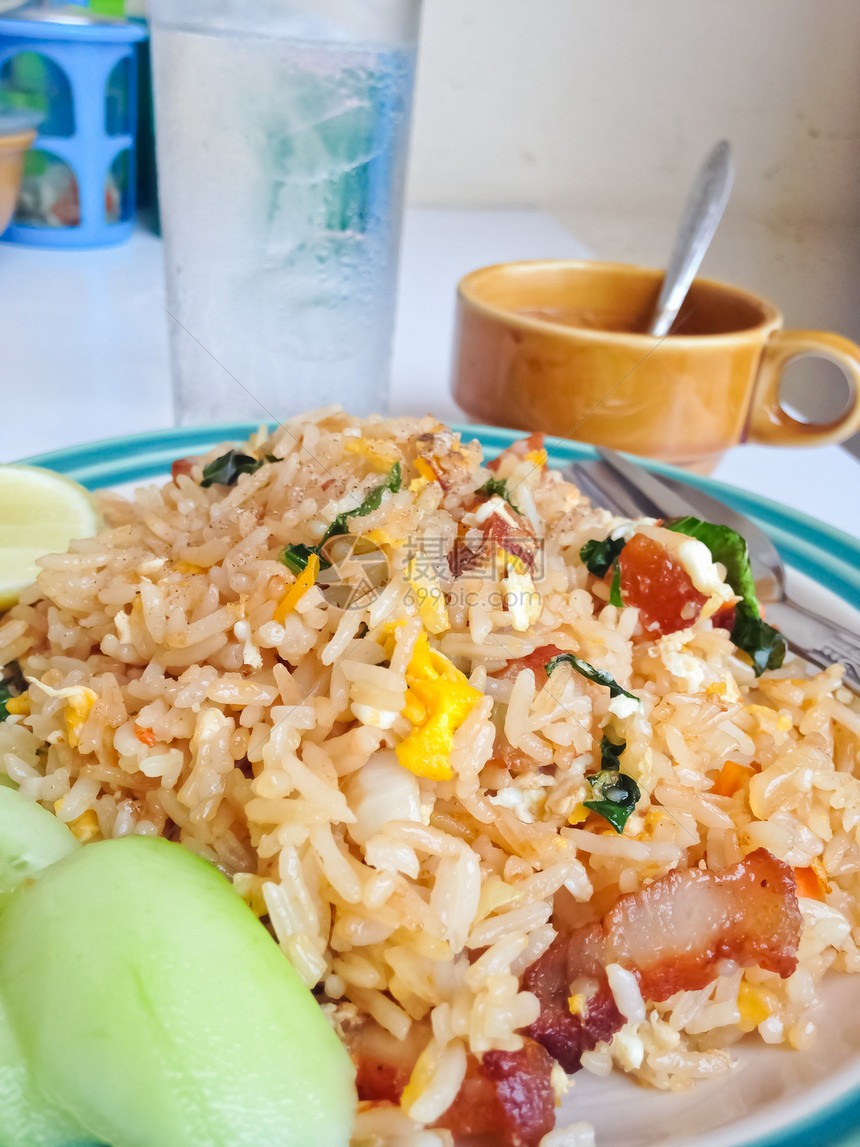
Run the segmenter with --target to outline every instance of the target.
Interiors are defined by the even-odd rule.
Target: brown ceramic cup
[[[661,339],[644,333],[662,282],[663,272],[633,266],[582,261],[543,261],[500,264],[474,271],[459,282],[453,385],[454,399],[469,416],[481,422],[548,433],[655,458],[704,472],[712,470],[726,450],[742,441],[795,446],[837,442],[860,430],[860,346],[829,331],[783,330],[781,312],[765,299],[723,284],[696,279],[669,336]],[[784,365],[798,356],[811,354],[826,358],[841,366],[852,388],[849,409],[832,422],[811,424],[796,420],[780,403],[780,382]]]

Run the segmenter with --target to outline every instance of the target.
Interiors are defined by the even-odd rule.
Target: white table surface
[[[124,246],[94,251],[47,251],[0,243],[0,460],[4,461],[97,439],[168,427],[171,423],[169,372],[160,240],[141,230]],[[403,242],[400,291],[392,374],[391,411],[398,414],[431,412],[446,420],[462,419],[448,390],[453,331],[455,284],[463,274],[481,265],[514,259],[588,256],[581,244],[549,216],[536,212],[447,211],[412,209],[407,211]],[[802,450],[744,446],[729,452],[713,476],[785,504],[860,537],[860,470],[856,461],[835,446]]]

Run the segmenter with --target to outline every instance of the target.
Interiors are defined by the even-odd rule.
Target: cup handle
[[[829,332],[809,330],[776,330],[770,335],[760,360],[752,408],[746,436],[746,441],[770,444],[815,446],[842,441],[860,430],[860,348],[851,340]],[[783,368],[795,357],[813,355],[828,359],[842,369],[851,387],[850,407],[838,418],[828,423],[805,423],[796,419],[781,406],[779,393]]]

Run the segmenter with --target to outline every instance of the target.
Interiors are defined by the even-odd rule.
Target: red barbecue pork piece
[[[435,1125],[450,1130],[454,1135],[485,1138],[496,1147],[537,1147],[541,1138],[554,1127],[555,1103],[551,1080],[553,1061],[545,1049],[531,1040],[525,1040],[523,1048],[516,1052],[489,1051],[480,1058],[470,1054],[467,1061],[467,1072],[457,1098]],[[370,1019],[350,1028],[346,1032],[347,1046],[357,1070],[356,1085],[360,1101],[399,1103],[419,1055],[429,1036],[427,1029],[414,1024],[406,1040],[398,1040]]]
[[[458,1136],[484,1136],[496,1147],[537,1147],[544,1135],[553,1129],[555,1122],[555,1101],[551,1081],[552,1059],[545,1049],[531,1040],[526,1040],[522,1049],[516,1052],[487,1051],[480,1060],[470,1054],[466,1075],[457,1098],[436,1124]]]
[[[738,966],[756,965],[786,978],[795,970],[802,923],[792,868],[760,848],[729,869],[719,872],[696,869],[676,870],[635,893],[622,896],[600,922],[557,937],[548,950],[524,973],[523,986],[537,995],[542,1011],[527,1033],[548,1049],[568,1073],[579,1069],[582,1054],[613,1035],[624,1023],[609,989],[605,967],[615,962],[635,974],[645,1001],[663,1001],[679,991],[700,990],[719,975],[723,960]],[[584,1006],[573,1014],[568,1002],[571,991],[585,996]]]
[[[641,626],[648,636],[663,635],[691,627],[697,621],[707,597],[696,589],[687,571],[664,546],[644,534],[634,534],[624,547],[617,560],[620,568],[620,593],[625,605],[638,607]],[[614,577],[611,569],[607,575],[607,581]]]

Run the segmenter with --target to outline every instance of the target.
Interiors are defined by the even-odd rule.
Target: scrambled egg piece
[[[399,460],[399,454],[393,446],[387,443],[370,441],[363,438],[349,437],[343,443],[344,451],[365,457],[374,471],[381,473],[388,473],[395,462]]]
[[[734,679],[729,673],[722,680],[708,685],[705,690],[705,694],[710,697],[721,697],[727,704],[738,703],[742,701],[742,696],[737,684]]]
[[[524,571],[522,562],[518,559],[513,559],[508,555],[508,576],[501,582],[505,603],[510,614],[513,629],[518,632],[526,632],[540,617],[542,606],[541,598],[529,573]]]
[[[436,1054],[432,1041],[420,1054],[413,1069],[408,1082],[403,1090],[400,1101],[401,1109],[408,1115],[410,1109],[419,1098],[432,1080],[436,1066]]]
[[[30,684],[38,687],[49,696],[65,699],[65,720],[68,737],[68,743],[71,748],[77,748],[80,742],[80,733],[98,696],[94,691],[84,686],[70,686],[59,689],[53,689],[35,678],[27,677]]]
[[[786,714],[776,712],[772,709],[762,705],[752,704],[745,707],[745,711],[755,717],[763,732],[772,732],[773,728],[780,732],[786,732],[792,728],[792,718]]]
[[[416,457],[413,464],[418,472],[419,476],[411,481],[409,485],[410,492],[414,493],[418,493],[431,483],[438,481],[436,472],[427,460],[419,456],[420,457]]]
[[[369,541],[378,546],[386,545],[398,547],[404,545],[405,539],[392,535],[386,528],[378,528],[366,532],[363,536]]]
[[[635,714],[639,709],[641,705],[641,701],[637,698],[633,697],[627,697],[620,693],[617,697],[611,699],[608,706],[608,712],[612,714],[621,720],[627,719]]]
[[[437,480],[436,472],[430,464],[423,457],[416,457],[414,464],[416,469],[421,477],[429,483]]]
[[[630,1071],[640,1069],[644,1060],[645,1049],[643,1041],[639,1035],[634,1024],[626,1023],[613,1037],[611,1048],[613,1054],[620,1066],[625,1070]]]
[[[546,789],[525,789],[512,785],[498,790],[495,796],[488,796],[489,803],[512,810],[520,821],[527,824],[534,822],[537,814],[541,812],[546,802]]]
[[[399,763],[417,775],[433,780],[449,780],[454,775],[450,760],[454,732],[462,725],[471,710],[481,697],[481,693],[469,685],[466,677],[442,654],[430,647],[426,633],[422,633],[416,642],[406,674],[408,688],[403,713],[415,727],[395,749]],[[388,653],[393,651],[393,628]]]
[[[745,1032],[751,1032],[769,1017],[771,1012],[767,997],[761,990],[742,979],[738,992],[738,1008],[740,1015],[739,1027]]]
[[[97,815],[93,809],[89,809],[80,816],[67,823],[67,827],[80,842],[85,844],[101,838],[101,833]],[[54,802],[54,812],[60,814],[63,804],[63,799]]]
[[[494,874],[483,881],[480,892],[478,908],[476,915],[476,920],[481,921],[490,915],[503,905],[513,903],[521,898],[522,893],[513,886],[507,883],[500,877]]]

